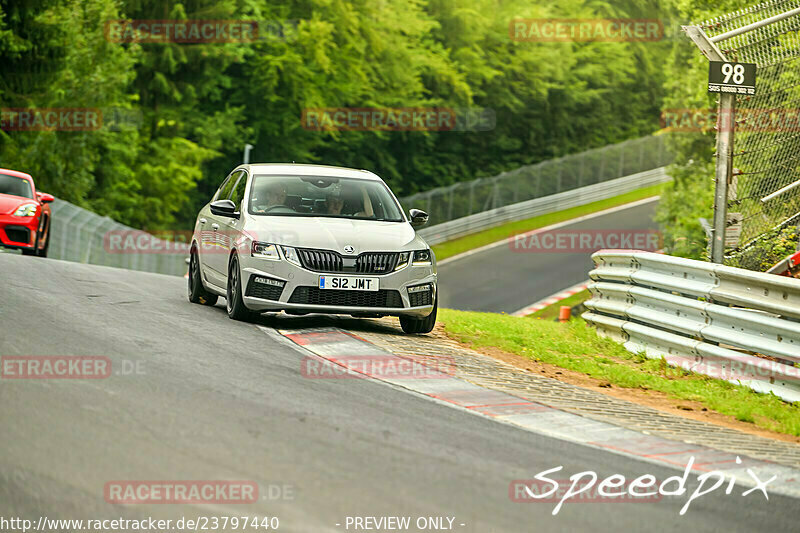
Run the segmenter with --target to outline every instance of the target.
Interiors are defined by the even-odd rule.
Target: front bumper
[[[313,272],[284,260],[276,261],[240,256],[243,301],[248,308],[255,311],[281,311],[311,313],[426,317],[432,312],[437,290],[437,278],[435,267],[431,265],[419,266],[409,265],[401,270],[388,274],[357,274],[344,272],[332,273]],[[331,276],[353,276],[379,278],[379,292],[319,290],[318,285],[320,275]],[[412,297],[416,304],[421,299],[417,296],[410,296],[407,288],[425,284],[431,285],[429,304],[412,306]],[[257,291],[261,297],[252,296]],[[261,277],[261,283],[254,280]],[[269,284],[263,283],[265,277]],[[284,287],[276,286],[282,282]]]
[[[36,233],[39,225],[39,217],[18,217],[10,215],[0,215],[0,246],[15,249],[33,249],[35,246]]]

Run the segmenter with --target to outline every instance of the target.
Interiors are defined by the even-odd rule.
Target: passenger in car
[[[334,215],[341,215],[344,204],[344,202],[340,195],[333,193],[327,194],[326,200],[327,214]]]

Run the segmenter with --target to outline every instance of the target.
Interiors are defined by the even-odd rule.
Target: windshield
[[[249,213],[254,215],[301,216],[359,219],[398,222],[404,221],[401,209],[383,182],[370,180],[316,176],[290,176],[256,175],[253,179],[249,201]]]
[[[23,178],[8,175],[0,173],[0,194],[4,194],[33,199],[33,194],[29,181]]]

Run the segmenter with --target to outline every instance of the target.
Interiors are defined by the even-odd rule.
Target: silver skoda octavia
[[[189,301],[213,306],[219,296],[226,297],[228,316],[242,321],[255,314],[267,312],[346,314],[361,317],[399,316],[402,329],[408,333],[427,333],[434,328],[437,311],[437,277],[435,259],[431,249],[415,230],[427,222],[428,214],[411,208],[408,218],[396,198],[381,178],[368,171],[316,165],[280,164],[253,164],[236,167],[226,178],[209,203],[201,209],[196,221],[191,248],[189,275]]]

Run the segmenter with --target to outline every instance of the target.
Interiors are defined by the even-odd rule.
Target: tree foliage
[[[187,225],[223,178],[241,160],[244,144],[254,144],[251,161],[321,163],[371,169],[386,178],[399,195],[497,173],[535,162],[652,133],[657,129],[666,80],[663,65],[673,46],[672,42],[518,42],[509,37],[509,22],[516,18],[655,18],[672,21],[672,8],[651,0],[545,2],[541,0],[164,0],[0,0],[0,105],[4,107],[84,107],[111,110],[130,120],[94,131],[0,132],[0,161],[3,166],[32,172],[41,188],[134,226],[155,229]],[[313,131],[303,128],[300,118],[304,109],[326,107],[415,107],[490,108],[497,116],[492,131],[438,132]],[[116,43],[106,37],[106,24],[114,19],[219,20],[270,21],[284,28],[281,35],[263,35],[255,42],[203,43]]]

